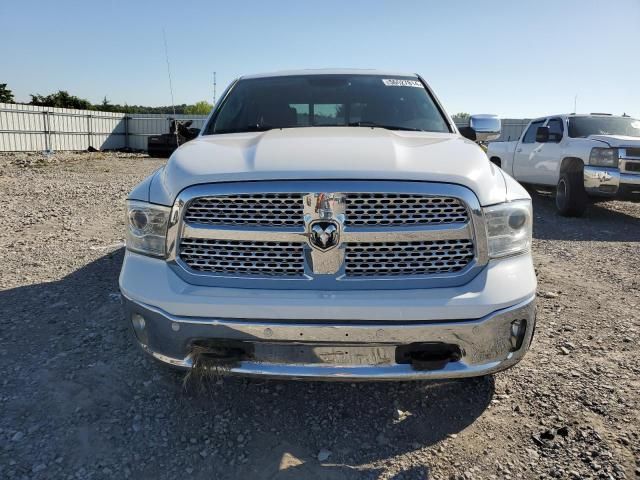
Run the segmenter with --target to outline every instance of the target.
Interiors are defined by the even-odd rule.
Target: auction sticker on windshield
[[[382,79],[382,82],[387,86],[415,87],[422,88],[423,86],[421,82],[417,80],[395,79]]]

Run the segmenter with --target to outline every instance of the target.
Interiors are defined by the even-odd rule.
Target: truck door
[[[565,145],[563,138],[565,129],[562,118],[550,118],[546,124],[549,129],[549,142],[539,145],[535,150],[535,155],[531,163],[532,170],[530,174],[531,180],[529,182],[542,185],[556,185],[559,179],[559,167],[561,159],[563,156],[562,151]]]
[[[534,179],[536,178],[535,159],[537,152],[543,144],[535,142],[537,128],[544,125],[546,119],[533,121],[527,129],[520,142],[516,145],[516,149],[514,155],[514,161],[513,170],[515,178],[519,181],[527,183],[535,183]]]

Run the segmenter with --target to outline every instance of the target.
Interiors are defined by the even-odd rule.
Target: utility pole
[[[577,93],[574,97],[574,106],[573,113],[577,113],[577,100],[578,96]]]
[[[213,75],[213,104],[215,107],[216,101],[216,73],[214,70]]]

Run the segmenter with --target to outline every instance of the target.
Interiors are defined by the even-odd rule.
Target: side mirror
[[[477,142],[484,142],[494,140],[500,137],[501,131],[501,120],[495,115],[485,115],[473,115],[470,117],[469,126],[460,128],[460,132],[464,137]]]
[[[537,128],[535,141],[538,143],[548,143],[550,140],[550,128],[547,126],[541,126]]]

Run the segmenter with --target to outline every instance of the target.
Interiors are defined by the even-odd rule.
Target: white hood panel
[[[379,128],[347,127],[313,127],[309,128],[279,129],[265,132],[202,136],[180,147],[172,156],[163,172],[155,177],[150,188],[150,202],[170,205],[181,190],[192,185],[218,182],[291,179],[302,180],[326,179],[393,180],[414,180],[451,183],[466,186],[474,192],[483,206],[505,201],[506,193],[505,182],[497,167],[490,163],[477,145],[455,134],[391,131]]]

